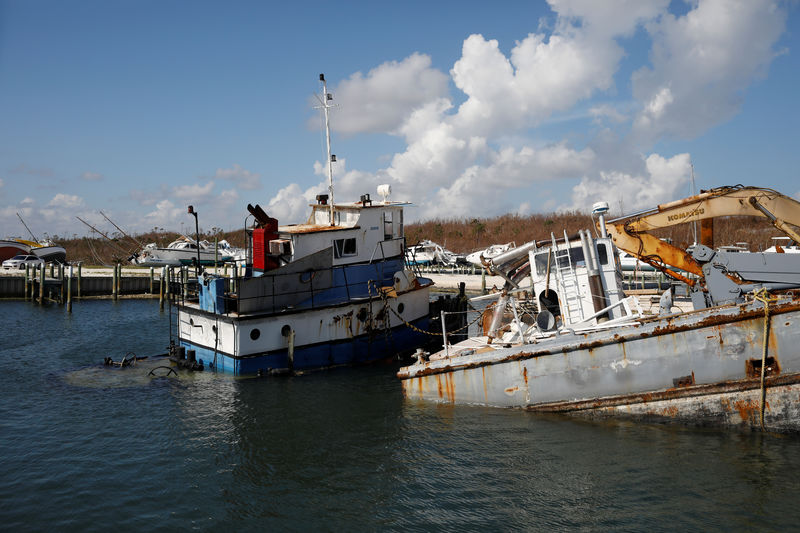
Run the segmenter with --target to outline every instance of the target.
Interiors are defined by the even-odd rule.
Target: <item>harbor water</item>
[[[22,301],[0,302],[3,324],[0,334],[0,458],[0,522],[5,531],[208,531],[543,530],[744,530],[777,531],[796,529],[800,515],[800,437],[737,433],[723,430],[613,422],[596,423],[511,410],[408,402],[402,398],[396,362],[282,378],[235,378],[210,372],[168,374],[163,360],[147,359],[125,369],[102,366],[105,356],[120,361],[129,351],[141,356],[164,353],[169,337],[169,317],[151,300],[76,302],[71,315],[55,305],[41,307]]]

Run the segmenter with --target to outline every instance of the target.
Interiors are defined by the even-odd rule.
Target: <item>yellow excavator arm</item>
[[[758,216],[767,218],[778,229],[795,241],[800,243],[800,235],[796,228],[800,226],[800,202],[771,189],[754,187],[735,186],[717,188],[682,200],[660,205],[652,209],[608,221],[605,228],[617,247],[658,268],[673,277],[693,285],[697,282],[675,271],[680,270],[703,277],[702,268],[687,252],[648,233],[654,230],[684,223],[726,216]]]

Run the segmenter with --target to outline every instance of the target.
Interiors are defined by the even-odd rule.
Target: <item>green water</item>
[[[0,334],[0,458],[0,527],[7,531],[295,530],[300,531],[448,530],[453,531],[537,530],[626,530],[631,531],[734,530],[784,531],[797,528],[800,487],[800,438],[624,423],[590,423],[511,410],[448,406],[404,401],[392,365],[314,373],[294,378],[237,379],[208,372],[167,377],[147,376],[164,361],[143,360],[135,368],[111,369],[99,365],[106,355],[118,360],[130,350],[141,356],[164,352],[170,322],[153,301],[76,301],[71,316],[57,306],[42,308],[23,302],[0,302],[4,325]]]

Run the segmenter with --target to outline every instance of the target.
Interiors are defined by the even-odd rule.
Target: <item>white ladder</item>
[[[551,232],[552,245],[554,253],[556,280],[561,289],[560,301],[561,305],[562,317],[565,326],[582,322],[584,318],[582,301],[579,289],[578,280],[572,261],[570,254],[570,244],[565,230],[564,232],[564,249],[559,250],[554,236]]]

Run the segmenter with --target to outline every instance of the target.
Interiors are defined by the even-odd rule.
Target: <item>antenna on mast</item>
[[[333,182],[332,165],[336,160],[336,156],[331,154],[330,130],[329,123],[329,108],[336,107],[328,102],[333,100],[333,96],[327,92],[327,85],[324,74],[320,74],[319,78],[323,85],[322,98],[317,97],[321,104],[319,107],[324,110],[326,135],[327,153],[327,161],[330,203],[329,222],[331,226],[335,226],[334,219],[334,203]]]

